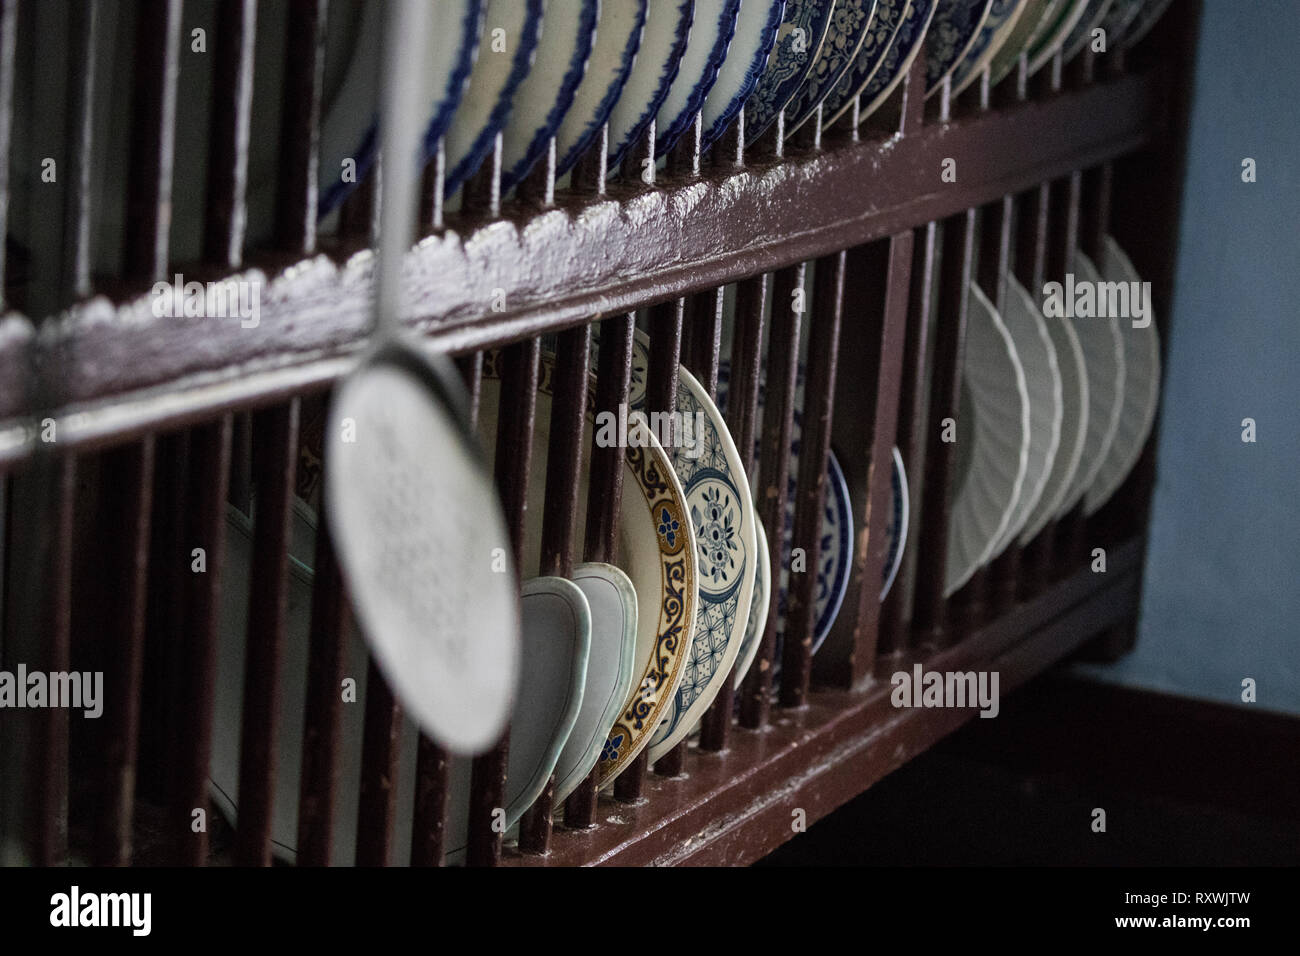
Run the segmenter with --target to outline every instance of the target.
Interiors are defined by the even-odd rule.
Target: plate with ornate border
[[[695,0],[658,0],[648,6],[640,46],[621,93],[608,118],[607,166],[611,171],[618,167],[632,145],[654,119],[667,96],[685,56],[695,14]]]
[[[740,9],[730,47],[712,88],[705,99],[702,109],[701,152],[707,150],[733,122],[754,89],[769,59],[785,12],[786,0],[745,0]]]
[[[993,7],[994,0],[940,0],[926,38],[926,97],[932,96],[939,90],[944,80],[954,71],[977,41],[979,34]]]
[[[510,114],[516,93],[532,66],[543,28],[543,0],[487,0],[483,22],[480,52],[470,73],[464,94],[443,139],[445,161],[444,196],[451,197],[471,174],[475,172],[492,149],[497,135],[503,128]]]
[[[595,40],[585,73],[575,92],[572,103],[556,133],[556,176],[561,176],[568,172],[597,137],[618,100],[631,73],[641,43],[647,12],[647,0],[601,0]]]
[[[1089,383],[1089,421],[1082,462],[1072,481],[1070,490],[1058,510],[1057,517],[1062,517],[1080,502],[1097,477],[1117,433],[1123,408],[1126,372],[1124,346],[1119,319],[1114,316],[1080,316],[1076,314],[1068,317],[1077,334],[1084,353]],[[1073,271],[1079,282],[1078,289],[1101,289],[1101,276],[1089,258],[1080,251],[1075,254]],[[1064,302],[1076,296],[1068,283],[1063,290]],[[1048,313],[1048,304],[1045,300],[1043,312]],[[1094,306],[1100,297],[1094,294]]]
[[[831,24],[835,0],[788,0],[776,41],[763,72],[745,104],[745,145],[752,145],[771,125],[802,85],[816,61]]]
[[[859,95],[859,125],[863,122],[885,103],[904,79],[924,46],[923,42],[933,18],[937,5],[936,0],[912,0],[904,18],[886,52],[884,61]]]
[[[853,67],[874,23],[878,0],[836,0],[830,26],[814,63],[803,83],[785,107],[785,134],[788,139],[816,113],[817,107],[836,87],[842,77]]]
[[[1122,485],[1141,455],[1154,423],[1158,402],[1161,371],[1159,337],[1153,315],[1148,312],[1146,326],[1133,326],[1131,321],[1121,323],[1120,329],[1125,359],[1125,388],[1118,428],[1105,460],[1085,495],[1085,513],[1094,514]],[[1109,234],[1104,241],[1102,271],[1105,281],[1141,287],[1141,280],[1128,257]]]
[[[956,432],[956,460],[946,559],[944,597],[952,596],[986,562],[1008,526],[1022,491],[1028,465],[1031,414],[1025,373],[1012,338],[1002,318],[979,287],[972,283]]]
[[[1029,49],[1040,31],[1051,21],[1060,5],[1068,0],[1028,0],[1027,8],[1017,21],[1010,35],[994,55],[990,64],[991,85],[996,86],[1016,69],[1021,55]]]
[[[823,118],[823,130],[827,129],[842,116],[852,109],[854,101],[867,87],[886,60],[894,39],[907,16],[912,0],[878,0],[867,35],[854,60],[822,102]]]
[[[676,402],[683,432],[670,450],[675,472],[683,487],[695,541],[698,576],[698,598],[694,634],[682,680],[650,742],[649,758],[652,763],[683,739],[703,715],[730,673],[744,638],[747,614],[753,590],[756,546],[755,515],[744,467],[721,413],[700,384],[685,368],[680,368]],[[649,336],[638,330],[634,344],[628,407],[635,412],[645,411],[647,376],[649,361]]]
[[[502,130],[501,189],[503,193],[513,189],[550,147],[550,142],[573,103],[576,92],[586,72],[593,49],[600,0],[549,0],[545,6],[543,29],[531,68],[514,93],[510,114]]]
[[[896,446],[892,450],[891,489],[891,508],[889,520],[885,528],[885,535],[888,540],[886,557],[882,570],[883,579],[880,600],[884,601],[892,587],[902,560],[907,538],[910,516],[910,505],[907,478],[901,453]]]
[[[1017,24],[1026,12],[1028,0],[995,0],[974,42],[952,74],[951,95],[958,95],[977,79],[1013,35]]]
[[[697,0],[694,20],[690,37],[677,74],[656,115],[656,155],[663,160],[681,136],[691,128],[719,74],[734,35],[740,10],[740,0]]]

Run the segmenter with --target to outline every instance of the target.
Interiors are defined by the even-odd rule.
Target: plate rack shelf
[[[1198,2],[1178,2],[1134,51],[1054,62],[1040,74],[924,100],[919,65],[877,117],[742,149],[739,126],[703,156],[688,135],[652,183],[607,176],[599,142],[561,190],[544,161],[509,202],[500,200],[499,165],[490,156],[453,215],[426,198],[423,236],[406,269],[416,329],[427,349],[453,354],[476,398],[486,350],[500,349],[503,386],[496,479],[509,526],[522,527],[539,354],[555,350],[557,400],[595,375],[598,401],[612,407],[627,395],[635,312],[651,336],[650,402],[667,411],[680,364],[714,390],[721,360],[732,365],[730,428],[762,475],[786,475],[795,364],[784,360],[809,338],[805,414],[815,423],[801,448],[793,538],[815,550],[828,448],[845,466],[857,533],[849,590],[829,639],[815,658],[801,641],[786,640],[780,680],[771,679],[778,611],[771,611],[759,661],[738,691],[720,694],[696,742],[626,771],[608,794],[585,785],[559,809],[545,795],[525,818],[518,847],[485,825],[504,790],[504,751],[477,758],[470,864],[748,864],[791,837],[795,808],[813,823],[969,719],[974,711],[893,708],[888,675],[900,670],[998,670],[1003,694],[1075,652],[1114,657],[1134,640],[1156,440],[1113,501],[1090,519],[1076,511],[999,559],[948,600],[941,591],[954,454],[933,425],[956,411],[970,279],[1000,303],[1005,269],[1033,290],[1113,234],[1153,285],[1158,325],[1166,340]],[[293,0],[288,72],[276,240],[270,248],[244,249],[240,147],[217,151],[209,178],[204,262],[173,264],[167,254],[168,178],[160,175],[174,149],[168,82],[176,45],[156,42],[136,61],[123,272],[93,275],[87,252],[92,197],[71,187],[63,206],[66,242],[49,274],[7,250],[0,344],[0,477],[5,526],[1,660],[49,670],[103,669],[109,699],[125,702],[88,730],[56,709],[14,716],[0,747],[0,819],[23,862],[269,864],[277,700],[284,641],[285,510],[321,478],[312,440],[324,400],[364,349],[371,291],[372,191],[364,185],[345,205],[338,237],[316,238],[312,127],[320,94],[315,64],[325,0]],[[366,752],[360,780],[336,780],[337,659],[350,614],[326,533],[318,539],[299,820],[300,864],[339,862],[329,843],[337,787],[360,788],[357,863],[431,864],[441,858],[448,757],[424,741],[416,786],[416,839],[410,860],[392,858],[395,701],[378,679],[366,697]],[[206,806],[220,589],[251,589],[239,827],[193,832],[192,809]],[[257,328],[153,316],[149,288],[178,271],[201,279],[253,273],[266,280]],[[252,56],[255,4],[221,4],[212,121],[220,131],[246,129],[248,105],[238,92]],[[576,493],[549,497],[543,573],[612,556],[617,500],[594,496],[585,541],[572,530]],[[877,520],[888,498],[889,452],[896,443],[908,464],[914,520],[898,581],[882,606],[873,590],[886,556]],[[203,540],[211,568],[224,547],[224,503],[247,494],[257,487],[253,574],[247,582],[190,572],[191,545]],[[575,417],[551,423],[551,463],[590,459],[593,489],[613,488],[621,450],[583,448]],[[16,0],[0,0],[0,110],[13,94]],[[808,633],[814,581],[793,584],[786,631]],[[783,527],[784,483],[756,488],[766,528]],[[142,0],[166,36],[180,29],[180,0]],[[74,65],[69,94],[83,119],[96,76]],[[723,288],[736,286],[731,354],[722,355]],[[72,51],[94,41],[94,17],[72,18]],[[805,285],[805,263],[817,263],[802,312],[777,307]],[[763,429],[755,424],[760,369],[769,390]],[[81,140],[67,160],[75,172],[95,161]],[[439,194],[437,161],[427,173],[428,198]],[[1106,572],[1090,569],[1096,547],[1107,550]],[[0,157],[8,156],[8,124],[0,125]]]

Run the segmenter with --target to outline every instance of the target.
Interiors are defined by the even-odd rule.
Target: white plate
[[[656,155],[664,158],[680,137],[690,128],[715,82],[729,50],[740,10],[740,0],[697,0],[694,21],[687,47],[677,74],[656,116]]]
[[[1057,512],[1057,518],[1063,517],[1078,503],[1097,477],[1117,433],[1122,410],[1125,384],[1124,347],[1117,318],[1091,318],[1076,317],[1070,318],[1084,352],[1089,382],[1089,423],[1081,464],[1073,479],[1069,492]],[[1095,267],[1083,253],[1078,252],[1073,265],[1077,281],[1098,284],[1101,278]]]
[[[1057,356],[1057,367],[1062,379],[1062,415],[1061,438],[1039,501],[1030,513],[1020,537],[1020,545],[1027,545],[1055,515],[1068,493],[1083,456],[1089,419],[1089,388],[1085,356],[1077,334],[1071,322],[1062,316],[1045,317],[1045,323]]]
[[[1064,52],[1063,62],[1068,62],[1078,55],[1087,44],[1091,42],[1093,31],[1100,28],[1117,0],[1095,0],[1061,45]]]
[[[722,686],[740,651],[753,589],[756,517],[743,464],[722,416],[702,386],[685,368],[680,368],[676,410],[691,429],[671,451],[675,473],[684,490],[696,546],[699,597],[694,632],[684,676],[650,742],[649,759],[653,763],[685,737],[707,709]],[[629,405],[632,410],[645,411],[650,338],[639,330],[635,337]]]
[[[561,177],[574,165],[599,134],[620,96],[631,73],[642,39],[648,0],[601,0],[595,40],[586,71],[556,135],[556,175]]]
[[[541,35],[543,23],[542,0],[487,0],[479,51],[463,95],[444,137],[445,168],[444,194],[449,197],[475,172],[493,147],[496,136],[503,128],[510,114],[516,93],[530,69]]]
[[[739,688],[759,649],[766,624],[771,596],[771,586],[772,578],[768,539],[761,521],[756,517],[755,523],[756,535],[756,546],[758,559],[755,563],[755,578],[744,636],[734,669],[734,687]]]
[[[606,739],[632,686],[636,659],[637,597],[631,580],[617,566],[594,562],[576,565],[572,580],[583,592],[589,606],[592,632],[582,707],[555,768],[556,780],[554,802],[557,809],[595,767]]]
[[[957,419],[957,457],[953,505],[950,518],[944,594],[949,596],[957,591],[990,556],[1010,522],[1023,487],[1028,465],[1030,433],[1029,397],[1024,371],[1007,327],[982,291],[972,282],[962,377],[962,392]]]
[[[883,579],[880,600],[884,601],[892,587],[901,563],[906,544],[910,518],[910,507],[909,492],[904,464],[899,449],[895,446],[892,450],[891,491],[891,512],[884,532],[889,543],[885,562],[882,569]]]
[[[1117,491],[1139,459],[1154,424],[1161,376],[1159,337],[1153,316],[1148,315],[1150,325],[1134,328],[1131,321],[1121,322],[1120,332],[1124,347],[1125,369],[1125,389],[1118,428],[1108,453],[1085,497],[1085,512],[1092,515]],[[1140,278],[1127,256],[1111,236],[1106,236],[1102,267],[1105,278],[1110,282],[1141,283]]]
[[[657,0],[649,5],[640,47],[633,66],[617,102],[608,119],[608,166],[611,171],[616,168],[635,141],[654,119],[666,97],[680,67],[692,28],[695,5],[694,0]]]
[[[1056,349],[1047,328],[1047,323],[1029,294],[1012,275],[1007,275],[1006,308],[1002,316],[1013,339],[1026,376],[1031,411],[1028,467],[1024,486],[1011,521],[993,552],[995,558],[1020,534],[1041,498],[1060,445],[1064,408],[1061,376]]]
[[[502,171],[501,188],[504,193],[513,188],[548,150],[550,141],[573,104],[575,95],[584,77],[593,48],[598,15],[599,0],[547,0],[542,34],[532,67],[514,94],[513,105],[502,134]]]
[[[731,44],[713,87],[706,97],[702,110],[702,127],[701,150],[707,150],[731,124],[754,89],[768,61],[785,11],[786,0],[746,0],[741,6]]]
[[[1069,5],[1054,12],[1057,19],[1044,27],[1031,44],[1029,62],[1029,74],[1035,73],[1052,60],[1056,52],[1078,26],[1090,12],[1090,7],[1100,0],[1069,0]]]

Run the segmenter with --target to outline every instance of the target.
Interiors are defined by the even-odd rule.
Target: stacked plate
[[[1005,276],[1008,288],[1005,314],[999,314],[978,287],[972,286],[959,411],[945,438],[957,442],[944,594],[953,595],[977,571],[1014,543],[1027,544],[1051,520],[1062,517],[1083,501],[1085,513],[1094,513],[1113,496],[1137,462],[1154,422],[1160,378],[1159,343],[1152,313],[1149,282],[1144,284],[1115,240],[1107,236],[1100,269],[1080,252],[1065,282],[1048,284],[1039,303],[1011,276]]]

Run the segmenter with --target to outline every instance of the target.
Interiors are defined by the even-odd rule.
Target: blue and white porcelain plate
[[[697,0],[695,18],[687,48],[677,75],[656,115],[656,155],[665,157],[682,135],[689,129],[717,78],[735,32],[741,0]]]
[[[882,106],[906,77],[923,46],[923,42],[934,15],[936,7],[936,0],[912,0],[903,20],[886,53],[884,61],[859,95],[860,102],[859,119],[860,123]]]
[[[591,56],[597,23],[599,0],[550,0],[546,3],[544,27],[531,69],[516,90],[509,118],[502,131],[502,193],[511,190],[547,151],[551,140],[571,106]]]
[[[841,78],[851,69],[870,32],[876,14],[877,0],[837,0],[826,37],[808,75],[801,86],[786,106],[785,131],[787,137],[792,136],[816,111],[817,106],[834,91]]]
[[[973,46],[996,0],[940,0],[926,38],[926,96],[933,95],[966,55],[967,51]]]
[[[543,0],[487,0],[479,52],[462,99],[444,136],[445,163],[444,195],[449,197],[479,168],[509,117],[516,92],[531,68],[543,27]]]
[[[617,167],[633,144],[655,118],[667,96],[685,55],[695,16],[695,0],[656,0],[648,8],[640,47],[630,74],[608,119],[608,169]]]
[[[707,150],[731,124],[754,89],[767,63],[785,12],[786,0],[745,0],[740,9],[734,36],[716,80],[703,104],[701,150]]]
[[[954,96],[959,94],[976,79],[1014,32],[1016,25],[1028,6],[1028,0],[994,0],[986,19],[975,39],[953,71],[951,87]]]
[[[776,43],[768,59],[767,66],[745,104],[745,145],[751,145],[766,131],[800,88],[812,69],[831,25],[834,0],[788,0]]]
[[[767,619],[771,596],[771,572],[768,540],[762,522],[756,517],[756,531],[757,559],[755,566],[755,581],[744,639],[734,669],[734,687],[739,688],[759,649]]]
[[[342,81],[321,122],[319,162],[318,214],[322,219],[338,207],[374,163],[377,146],[378,67],[382,54],[383,4],[368,3],[362,6],[358,38]],[[430,13],[426,80],[430,115],[425,130],[425,158],[431,157],[461,101],[478,51],[479,33],[484,7],[483,0],[441,0]],[[331,11],[331,19],[340,15],[340,11]]]
[[[641,42],[647,14],[647,0],[601,0],[595,40],[585,73],[575,92],[572,103],[556,133],[556,175],[560,176],[568,172],[597,137],[618,100],[631,73]]]
[[[878,0],[876,10],[858,55],[823,102],[823,128],[827,128],[851,108],[856,97],[864,91],[885,60],[895,38],[906,17],[911,0]]]
[[[682,427],[671,448],[664,442],[684,491],[696,547],[699,598],[693,639],[688,654],[684,675],[650,743],[649,758],[652,763],[684,739],[705,712],[730,674],[744,639],[753,590],[756,546],[755,514],[744,468],[721,413],[695,378],[684,368],[680,369],[676,409]],[[645,410],[649,338],[638,331],[634,347],[628,406],[633,412]]]

